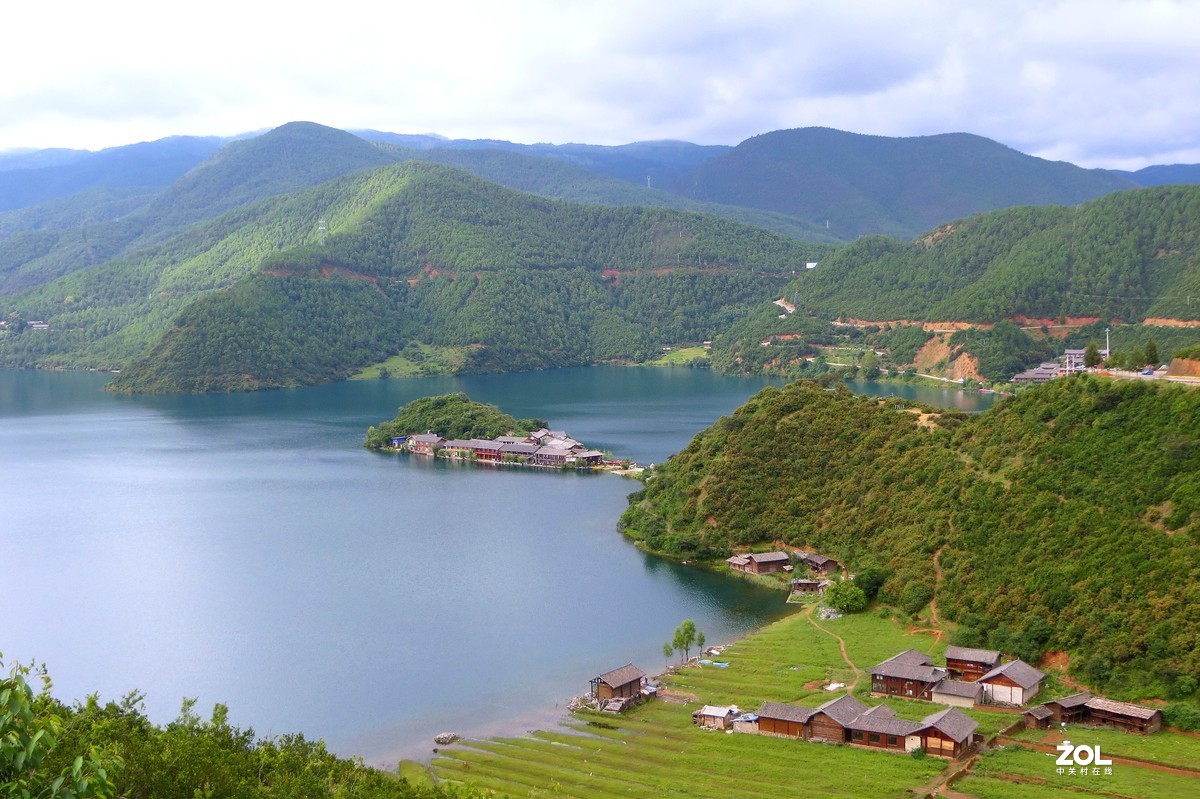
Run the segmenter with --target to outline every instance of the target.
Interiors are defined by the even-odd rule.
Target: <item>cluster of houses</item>
[[[1050,726],[1070,723],[1110,727],[1127,732],[1150,734],[1160,730],[1163,723],[1162,710],[1093,696],[1088,690],[1044,703],[1027,710],[1023,714],[1026,727],[1032,729],[1044,729]]]
[[[999,651],[948,646],[945,654],[946,666],[934,666],[928,656],[914,649],[906,650],[871,668],[871,690],[873,694],[897,696],[963,707],[989,703],[1019,706],[1025,704],[1039,692],[1045,674],[1019,659],[1002,663]]]
[[[868,706],[847,694],[815,707],[805,707],[779,702],[764,702],[757,713],[743,713],[735,706],[705,706],[693,713],[693,723],[706,728],[830,743],[839,743],[904,752],[922,749],[928,754],[955,759],[971,750],[978,723],[957,709],[949,708],[933,713],[918,721],[899,719],[893,709],[885,705]]]
[[[1085,364],[1086,350],[1082,349],[1066,349],[1061,363],[1057,362],[1045,362],[1034,368],[1018,373],[1011,378],[1009,382],[1024,383],[1043,383],[1056,378],[1081,372],[1086,370]],[[1105,348],[1098,351],[1102,360],[1107,360],[1110,352]]]
[[[781,571],[786,572],[793,572],[792,555],[781,550],[763,553],[751,553],[731,556],[725,560],[731,570],[754,574],[767,574]],[[820,554],[795,551],[795,556],[815,573],[819,575],[828,575],[835,574],[841,570],[841,565],[838,561]]]
[[[431,433],[391,437],[390,442],[392,449],[418,454],[470,460],[487,463],[502,463],[551,468],[586,468],[604,465],[604,453],[590,449],[561,431],[554,431],[543,428],[526,436],[502,436],[495,439],[446,439],[437,434]]]

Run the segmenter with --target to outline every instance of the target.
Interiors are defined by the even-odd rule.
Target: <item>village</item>
[[[827,692],[840,694],[815,706],[764,700],[755,711],[742,710],[737,704],[704,704],[690,714],[697,728],[736,734],[751,734],[959,761],[982,750],[1001,746],[1000,735],[979,733],[980,724],[968,711],[1008,713],[1012,719],[1000,733],[1007,735],[1020,729],[1039,730],[1070,725],[1150,735],[1163,728],[1163,713],[1159,709],[1098,697],[1085,690],[1033,705],[1048,675],[1020,659],[1005,660],[1000,651],[947,645],[937,666],[930,656],[913,647],[899,652],[869,668],[867,690],[856,697],[845,683],[832,682],[822,688]],[[617,715],[662,695],[663,685],[631,662],[591,678],[588,695],[573,706]],[[732,570],[753,574],[794,571],[796,558],[813,574],[791,579],[793,593],[818,598],[839,574],[843,564],[818,552],[774,552],[735,555],[726,560]],[[672,675],[691,668],[730,667],[730,663],[708,659],[725,655],[729,646],[713,646],[668,671]],[[889,699],[932,708],[919,719],[900,718]]]
[[[503,436],[493,439],[446,439],[435,433],[391,437],[390,445],[393,450],[416,454],[496,465],[509,465],[551,469],[629,469],[634,467],[629,461],[606,459],[603,452],[588,448],[562,431],[554,431],[543,428],[524,436]]]

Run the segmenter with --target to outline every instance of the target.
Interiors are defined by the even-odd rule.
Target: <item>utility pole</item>
[[[1106,361],[1111,359],[1110,331],[1110,327],[1106,327],[1106,342],[1105,359]]]

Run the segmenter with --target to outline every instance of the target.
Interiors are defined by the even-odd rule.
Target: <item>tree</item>
[[[702,632],[697,632],[696,639],[696,645],[699,653],[703,655],[706,642],[706,635]]]
[[[844,580],[833,583],[827,590],[825,596],[825,603],[836,610],[846,613],[853,613],[864,609],[868,602],[866,595],[861,588],[852,581]]]
[[[685,661],[690,658],[690,649],[696,644],[697,636],[697,631],[694,621],[689,619],[684,621],[680,626],[676,628],[672,644],[673,649],[682,653],[682,660]]]
[[[1160,354],[1155,340],[1152,338],[1148,340],[1145,346],[1145,353],[1146,363],[1153,365],[1157,365],[1160,360]]]
[[[872,600],[877,596],[879,591],[890,575],[889,571],[885,568],[877,566],[869,566],[858,571],[854,577],[854,583],[862,590],[868,601]]]
[[[1084,360],[1084,366],[1088,368],[1093,368],[1097,366],[1101,363],[1101,359],[1098,344],[1094,341],[1090,341],[1085,349]]]
[[[10,669],[7,677],[0,680],[0,742],[0,795],[22,799],[83,799],[87,797],[107,798],[115,796],[115,788],[108,776],[105,765],[92,750],[87,757],[77,756],[69,767],[62,769],[57,775],[45,773],[42,767],[44,759],[57,745],[57,737],[62,725],[60,719],[52,713],[37,713],[41,697],[36,698],[25,678],[29,673],[29,667],[17,665]]]
[[[663,645],[663,654],[665,659],[668,663],[675,650],[673,644],[669,642]]]

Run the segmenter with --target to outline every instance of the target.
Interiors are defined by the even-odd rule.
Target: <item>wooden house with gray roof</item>
[[[924,654],[914,649],[909,649],[871,668],[872,693],[918,699],[931,700],[933,688],[948,677],[948,671],[944,668],[933,666],[931,660]]]
[[[950,645],[945,650],[946,667],[953,678],[968,682],[973,682],[1001,664],[1001,655],[1000,651],[969,648]]]
[[[591,694],[598,700],[630,697],[639,695],[647,676],[645,672],[631,663],[599,675],[591,680]]]
[[[914,738],[923,726],[918,722],[895,718],[895,711],[883,704],[861,714],[849,724],[850,743],[873,748],[881,748],[896,751],[911,751],[919,746]]]
[[[763,703],[758,712],[758,734],[805,739],[809,738],[807,724],[815,708],[808,708],[790,704],[767,701]]]
[[[989,701],[1001,704],[1022,705],[1030,701],[1038,692],[1045,674],[1021,660],[1017,659],[1001,665],[991,670],[976,681],[983,686],[984,693]]]
[[[983,688],[980,683],[946,679],[936,685],[931,692],[931,700],[937,703],[960,707],[971,707],[980,702],[983,696]]]
[[[1127,732],[1135,732],[1145,734],[1159,731],[1163,723],[1163,714],[1161,710],[1098,697],[1093,697],[1085,703],[1088,713],[1087,723],[1115,728]]]
[[[927,754],[950,758],[958,758],[970,751],[973,741],[972,737],[979,723],[955,708],[948,708],[944,710],[926,717],[920,721],[921,746]]]

